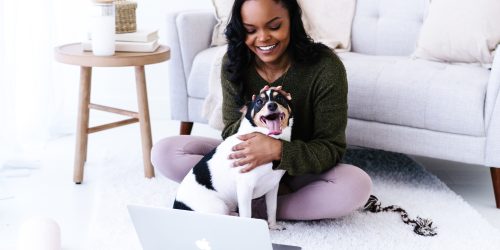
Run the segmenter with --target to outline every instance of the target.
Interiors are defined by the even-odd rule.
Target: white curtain
[[[43,141],[47,138],[48,132],[47,126],[51,115],[49,107],[52,105],[50,95],[53,87],[51,79],[51,67],[52,63],[50,45],[52,37],[50,26],[52,21],[51,10],[51,1],[23,1],[7,0],[2,2],[1,11],[2,24],[1,33],[2,42],[0,48],[1,52],[0,71],[1,83],[0,100],[3,113],[0,125],[1,137],[4,149],[4,158],[10,157],[14,154],[30,154],[39,150]]]
[[[56,62],[53,55],[54,47],[62,44],[79,42],[86,38],[88,27],[89,8],[93,0],[0,0],[0,170],[4,159],[24,157],[37,158],[47,140],[62,135],[71,134],[75,132],[79,76],[79,68]],[[157,0],[138,0],[137,18],[139,27],[158,28],[163,32],[165,13],[182,9],[211,8],[210,1],[202,0],[169,1]],[[116,70],[93,71],[93,80],[112,79],[117,84],[97,84],[105,89],[93,91],[93,99],[120,100],[126,93],[119,93],[119,98],[116,90],[122,76],[131,70],[124,69],[120,71]],[[162,92],[166,82],[165,68],[148,73],[148,87],[151,87],[150,101],[157,99],[166,102],[166,95]],[[135,98],[132,94],[130,103],[135,103]],[[154,91],[156,87],[162,91]],[[164,114],[164,110],[158,112]]]
[[[80,0],[67,1],[63,0],[47,0],[43,1],[33,0],[0,0],[0,165],[11,158],[27,158],[35,161],[40,155],[47,140],[56,135],[67,132],[60,129],[66,127],[60,123],[70,122],[68,115],[61,111],[66,101],[64,92],[68,90],[61,81],[57,74],[61,66],[54,59],[53,53],[54,47],[67,41],[78,41],[81,36],[75,34],[85,33],[81,25],[86,21],[80,17],[86,16],[83,12],[88,1]],[[77,81],[74,88],[77,89]]]

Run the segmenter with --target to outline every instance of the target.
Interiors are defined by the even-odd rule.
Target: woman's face
[[[242,21],[247,33],[245,42],[249,49],[263,62],[267,64],[280,64],[285,57],[283,56],[290,42],[290,20],[288,11],[279,3],[277,3],[272,0],[249,0],[243,3],[241,10]]]

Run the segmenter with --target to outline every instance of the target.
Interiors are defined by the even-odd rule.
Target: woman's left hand
[[[282,142],[279,140],[263,134],[258,132],[254,132],[252,133],[246,134],[238,136],[238,140],[239,139],[243,141],[232,148],[233,152],[229,155],[229,159],[236,159],[233,163],[234,167],[247,165],[240,172],[248,172],[257,167],[266,163],[271,162],[275,160],[280,160],[281,156],[282,146]]]

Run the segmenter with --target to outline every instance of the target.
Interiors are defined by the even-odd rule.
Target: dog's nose
[[[277,104],[274,102],[272,102],[267,105],[268,109],[268,110],[273,111],[275,111],[277,108]]]

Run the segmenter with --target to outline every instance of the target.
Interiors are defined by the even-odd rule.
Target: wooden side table
[[[140,124],[144,168],[145,177],[149,178],[154,177],[154,170],[150,161],[150,154],[152,146],[152,141],[145,74],[144,65],[159,63],[170,59],[170,49],[165,46],[160,46],[155,52],[147,53],[116,52],[114,56],[95,56],[90,52],[82,51],[80,43],[61,45],[55,48],[55,58],[58,62],[80,66],[80,82],[77,126],[76,137],[76,144],[74,168],[74,182],[79,185],[83,180],[84,165],[87,157],[87,150],[88,134],[137,122],[141,123]],[[135,72],[138,106],[138,112],[131,111],[90,103],[91,90],[91,79],[92,67],[124,67],[126,66],[135,66]],[[89,128],[89,113],[90,109],[94,109],[132,117],[128,119],[120,121]]]

